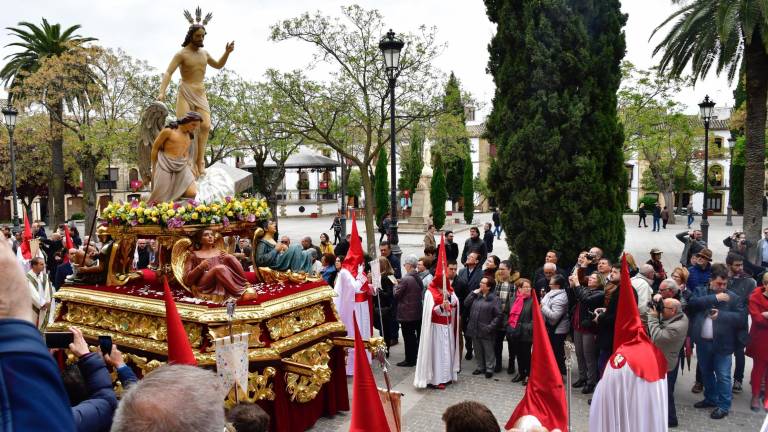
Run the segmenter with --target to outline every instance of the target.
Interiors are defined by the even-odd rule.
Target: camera
[[[595,255],[591,253],[587,253],[586,256],[587,260],[592,261],[594,261],[596,257]]]
[[[663,302],[664,301],[660,299],[659,301],[648,301],[647,306],[650,309],[654,309],[657,313],[661,314],[662,313],[664,308]]]

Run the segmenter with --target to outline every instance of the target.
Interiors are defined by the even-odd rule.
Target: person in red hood
[[[752,394],[751,405],[751,410],[758,412],[762,408],[768,411],[768,399],[763,403],[760,398],[761,385],[765,382],[768,387],[768,381],[765,374],[768,370],[768,292],[766,289],[768,286],[768,273],[764,273],[761,286],[754,289],[749,298],[748,310],[752,320],[752,324],[749,335],[749,342],[746,348],[746,355],[753,359],[753,367],[751,377]]]

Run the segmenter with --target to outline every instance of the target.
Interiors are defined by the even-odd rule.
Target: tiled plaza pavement
[[[495,375],[493,379],[486,379],[482,376],[472,376],[469,372],[474,370],[474,361],[464,360],[459,382],[443,390],[417,390],[412,387],[413,368],[391,367],[390,378],[394,387],[405,394],[402,404],[404,431],[444,431],[441,416],[446,407],[463,400],[476,400],[486,404],[494,413],[503,427],[514,407],[524,394],[524,387],[517,383],[510,383],[510,376],[503,372]],[[696,410],[692,405],[703,397],[690,392],[694,377],[695,359],[694,354],[693,367],[678,378],[677,387],[675,391],[680,427],[675,430],[700,432],[715,431],[755,431],[759,429],[765,415],[752,413],[749,408],[750,391],[748,382],[752,362],[747,358],[743,394],[734,395],[732,413],[723,420],[710,420],[708,410]],[[660,247],[665,253],[663,257],[666,270],[670,271],[678,261],[683,245],[675,239],[674,234],[686,230],[685,221],[678,219],[680,223],[672,225],[658,233],[636,227],[636,216],[625,216],[627,231],[625,248],[640,261],[646,261],[651,248]],[[304,235],[311,235],[316,240],[320,232],[329,232],[330,218],[308,219],[283,218],[280,225],[281,234],[287,234],[296,242]],[[710,246],[713,250],[715,261],[724,261],[727,249],[722,243],[722,239],[741,226],[741,218],[734,218],[734,227],[725,227],[725,218],[716,217],[711,219],[710,234]],[[587,431],[589,408],[586,396],[574,389],[573,398],[572,421],[573,431]],[[312,431],[346,431],[349,427],[349,413],[343,413],[331,418],[319,419]],[[423,235],[401,235],[401,244],[405,253],[419,254]],[[392,349],[390,361],[393,365],[404,358],[402,343]],[[509,251],[503,241],[496,241],[493,253],[504,258]],[[456,233],[456,240],[461,246],[469,233],[465,230]],[[374,366],[378,384],[383,387],[384,383],[379,366]],[[490,220],[490,214],[482,214],[475,220],[479,223]],[[353,382],[349,379],[350,390]],[[698,216],[695,225],[699,223]]]

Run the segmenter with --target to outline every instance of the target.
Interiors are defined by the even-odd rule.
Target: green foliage
[[[389,202],[388,198],[389,192],[389,184],[387,178],[388,171],[387,166],[388,159],[386,150],[382,147],[379,152],[374,175],[374,191],[376,210],[376,221],[380,221],[384,219],[384,215],[389,209]]]
[[[347,180],[347,184],[346,191],[348,196],[353,197],[361,197],[362,181],[360,171],[357,167],[350,170]]]
[[[434,225],[438,230],[442,228],[445,222],[446,217],[445,204],[446,206],[447,197],[445,171],[440,153],[435,156],[435,163],[430,188],[430,201],[432,209],[432,216]]]
[[[474,188],[472,171],[473,171],[472,161],[466,160],[464,164],[463,182],[462,187],[463,205],[463,212],[465,221],[468,225],[472,223],[474,215]]]
[[[81,212],[77,212],[79,213],[74,213],[70,216],[70,220],[84,220],[85,218],[85,214]]]
[[[443,157],[446,173],[446,186],[449,198],[454,201],[458,201],[462,194],[464,167],[464,161],[470,159],[470,144],[465,122],[464,99],[460,89],[460,83],[452,72],[444,90],[442,112],[435,124],[433,133],[435,141],[434,153],[440,153]]]
[[[487,122],[487,137],[497,148],[497,157],[493,160],[488,182],[499,192],[496,196],[511,252],[518,255],[522,274],[532,274],[548,249],[555,248],[563,253],[562,267],[567,267],[574,263],[579,251],[596,245],[602,247],[608,257],[616,258],[624,245],[624,225],[622,217],[627,179],[622,149],[623,131],[617,120],[617,92],[620,82],[620,63],[625,51],[622,28],[627,18],[621,14],[619,1],[573,2],[562,0],[521,0],[513,6],[506,2],[485,0],[490,21],[497,23],[497,32],[489,46],[490,58],[488,69],[494,78],[496,89],[492,111]]]
[[[639,200],[639,204],[637,205],[644,204],[644,207],[647,212],[652,212],[653,208],[658,201],[658,195],[656,194],[646,194]]]
[[[400,174],[400,178],[398,187],[400,191],[409,190],[415,192],[424,163],[423,158],[423,148],[425,141],[425,133],[424,128],[420,122],[416,122],[410,132],[409,146],[403,149],[401,156],[402,165]]]

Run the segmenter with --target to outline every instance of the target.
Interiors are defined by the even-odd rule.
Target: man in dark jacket
[[[338,257],[341,256],[345,256],[348,252],[350,244],[349,243],[352,234],[347,234],[345,238],[340,240],[338,244],[334,249],[334,255]]]
[[[77,364],[86,386],[88,398],[71,408],[75,423],[78,431],[106,431],[110,429],[114,412],[117,406],[117,400],[112,387],[112,380],[106,368],[104,361],[98,353],[90,352],[81,331],[71,326],[70,330],[74,335],[74,341],[70,344],[69,349],[78,359]]]
[[[391,244],[387,241],[385,241],[380,244],[379,248],[381,256],[387,258],[391,265],[393,269],[395,276],[398,280],[402,278],[401,265],[399,258],[392,253]]]
[[[685,267],[692,265],[691,261],[691,257],[698,253],[703,249],[706,248],[706,244],[702,239],[703,233],[699,230],[692,230],[690,231],[685,231],[677,234],[676,238],[685,245],[679,262]]]
[[[661,209],[661,205],[657,202],[653,209],[653,226],[652,231],[656,231],[656,232],[660,231]]]
[[[748,311],[749,298],[756,285],[756,281],[744,272],[744,263],[743,259],[740,255],[730,252],[725,260],[729,270],[729,277],[727,290],[732,291],[737,295],[742,303],[745,313]],[[746,326],[739,331],[737,335],[734,354],[735,356],[735,367],[733,377],[733,393],[741,393],[745,366],[745,348],[748,341],[748,332]],[[746,322],[747,318],[745,314],[744,321]]]
[[[486,247],[487,253],[491,253],[493,250],[493,243],[495,239],[494,233],[491,228],[491,223],[486,223],[484,226],[484,230],[483,241]]]
[[[416,271],[418,259],[415,255],[407,255],[404,260],[404,267],[406,271],[406,275],[401,279],[398,285],[395,289],[394,295],[397,300],[396,313],[396,317],[401,326],[404,339],[405,349],[405,360],[396,364],[397,366],[406,367],[412,367],[416,365],[421,326],[423,294],[423,284]]]
[[[715,408],[709,416],[714,419],[720,419],[728,415],[732,402],[731,369],[732,356],[737,345],[737,336],[747,325],[743,301],[732,291],[727,290],[728,284],[728,268],[722,264],[714,264],[708,289],[704,287],[693,288],[694,294],[689,303],[688,309],[693,315],[691,335],[696,345],[698,361],[701,368],[704,387],[704,399],[693,406],[697,408]]]
[[[62,263],[56,267],[54,281],[53,285],[57,291],[65,282],[67,276],[73,274],[73,269],[72,264],[68,259],[64,259],[65,257],[69,257],[69,251],[65,248],[61,250]]]
[[[691,258],[692,265],[688,267],[689,275],[686,285],[688,288],[694,291],[698,288],[706,288],[709,283],[711,275],[711,268],[712,254],[711,250],[705,248]]]
[[[472,338],[476,344],[477,360],[477,368],[473,371],[473,375],[485,374],[486,379],[493,376],[495,364],[494,343],[497,329],[502,318],[501,311],[501,300],[494,294],[495,282],[487,277],[482,277],[478,289],[474,290],[468,295],[463,304],[469,315],[467,330],[465,335]]]
[[[478,252],[473,252],[468,254],[464,267],[459,273],[454,283],[454,289],[460,303],[463,305],[469,293],[479,288],[479,283],[483,273],[481,267],[478,263]],[[473,357],[473,348],[472,339],[465,334],[464,339],[467,352],[465,358],[470,361]],[[467,322],[470,311],[465,309],[461,311],[462,330],[466,332]]]
[[[667,278],[667,275],[661,260],[662,254],[663,252],[658,248],[652,248],[650,252],[650,259],[645,263],[652,266],[654,270],[653,282],[652,287],[654,293],[658,292],[660,283]]]
[[[50,239],[40,238],[40,247],[46,255],[46,269],[50,280],[54,280],[57,263],[56,262],[56,254],[64,248],[61,235],[57,232],[53,232]]]
[[[494,225],[494,230],[493,232],[500,241],[500,237],[503,230],[501,226],[500,215],[498,208],[495,208],[493,214],[492,213],[492,218]]]
[[[449,230],[445,232],[445,240],[446,257],[447,261],[458,261],[459,251],[458,245],[454,241],[454,232]]]
[[[0,242],[0,266],[3,276],[0,280],[0,298],[4,302],[0,309],[0,420],[0,432],[27,431],[54,431],[75,432],[75,427],[69,402],[56,364],[45,345],[38,330],[32,323],[32,312],[30,294],[24,275],[7,242]]]
[[[604,290],[605,294],[604,304],[605,306],[600,314],[596,309],[597,316],[596,320],[597,328],[597,344],[599,349],[598,364],[598,373],[601,378],[602,373],[607,362],[613,351],[614,330],[618,306],[621,278],[621,264],[613,264],[611,268],[610,279]],[[637,294],[633,287],[634,301],[637,302]]]
[[[464,266],[467,259],[467,255],[471,252],[478,252],[478,259],[480,263],[484,263],[486,260],[488,251],[487,250],[485,242],[480,238],[480,233],[478,227],[470,227],[470,237],[465,242],[462,253],[461,262]]]

